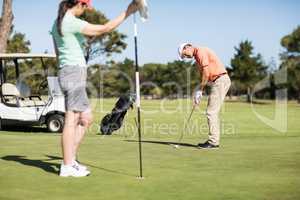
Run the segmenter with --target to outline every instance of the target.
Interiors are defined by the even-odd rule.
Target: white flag
[[[138,3],[140,8],[139,11],[142,21],[145,22],[148,18],[149,16],[148,11],[148,7],[147,0],[135,0],[136,3]]]

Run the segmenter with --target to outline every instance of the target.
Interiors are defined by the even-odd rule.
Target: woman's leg
[[[76,126],[76,134],[73,151],[73,159],[76,159],[76,156],[78,152],[79,147],[84,137],[86,131],[91,124],[92,122],[92,114],[90,109],[87,109],[89,110],[80,113],[79,116],[79,120],[77,125]]]
[[[78,123],[80,115],[77,113],[71,111],[67,111],[65,114],[65,123],[62,136],[62,145],[63,157],[64,165],[71,165],[73,162],[73,150],[75,138],[75,130],[76,126]]]
[[[73,157],[75,137],[75,129],[78,123],[80,115],[79,113],[71,112],[73,111],[70,111],[66,112],[65,124],[62,137],[62,143],[64,160],[64,164],[61,165],[60,172],[59,176],[66,177],[72,176],[75,177],[82,177],[86,176],[90,174],[90,172],[81,168],[77,165],[74,165]]]

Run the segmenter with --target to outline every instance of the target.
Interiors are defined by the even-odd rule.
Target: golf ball
[[[174,145],[175,148],[179,148],[179,145]]]

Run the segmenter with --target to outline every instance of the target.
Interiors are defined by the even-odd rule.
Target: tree
[[[141,88],[143,94],[162,96],[167,97],[165,96],[174,97],[181,97],[185,95],[190,95],[186,92],[194,90],[199,82],[199,78],[197,68],[189,62],[173,61],[175,62],[170,62],[166,64],[156,64],[152,63],[146,64],[142,67],[141,74],[141,79],[142,83],[146,82],[150,82],[153,84],[150,84],[146,87]]]
[[[22,82],[31,87],[31,94],[41,94],[46,95],[48,91],[46,88],[41,88],[41,84],[45,81],[44,69],[40,60],[41,59],[27,59],[27,60],[19,62],[19,68],[22,79]],[[11,36],[10,36],[8,41],[6,51],[8,53],[30,53],[30,41],[26,39],[26,35],[22,33],[18,32],[14,32],[12,27],[10,32]],[[7,72],[7,82],[14,83],[16,84],[15,75],[15,69],[12,65],[11,67],[8,61],[5,66],[8,66],[6,70]],[[43,59],[46,66],[51,68],[47,70],[52,74],[57,70],[56,65],[56,59]],[[38,71],[40,73],[34,73]]]
[[[121,94],[125,94],[130,92],[134,92],[134,70],[135,72],[134,63],[132,60],[126,58],[123,62],[116,63],[112,62],[105,65],[94,65],[89,68],[89,76],[88,74],[89,79],[88,81],[92,84],[94,89],[99,91],[89,91],[92,92],[96,92],[98,97],[101,96],[100,93],[101,91],[104,97],[120,96]]]
[[[299,103],[300,103],[300,26],[298,26],[292,33],[287,35],[283,37],[281,41],[281,45],[285,48],[285,52],[281,54],[281,58],[282,62],[281,67],[287,69],[288,77],[288,84],[289,96],[293,98],[297,98]]]
[[[191,95],[187,92],[191,92],[200,83],[197,68],[189,62],[176,61],[165,64],[148,63],[141,67],[141,95],[151,95],[156,98],[167,97],[173,98],[176,97],[181,97],[185,95]],[[95,88],[98,88],[98,97],[101,91],[104,97],[118,96],[130,92],[134,92],[135,81],[134,76],[135,69],[134,68],[134,61],[127,59],[122,62],[116,63],[112,62],[105,65],[96,65],[89,67],[89,80]]]
[[[109,57],[110,56],[114,53],[121,53],[125,48],[126,50],[127,44],[123,41],[126,39],[126,35],[122,34],[117,31],[114,31],[100,36],[94,37],[89,37],[88,40],[88,45],[86,49],[87,50],[86,59],[89,60],[93,60],[101,56]],[[83,14],[81,18],[89,22],[89,23],[98,24],[104,24],[109,21],[108,20],[105,15],[101,12],[96,10],[91,10],[93,11],[87,11]]]
[[[13,18],[12,7],[12,0],[3,0],[2,11],[2,15],[0,19],[0,53],[4,53],[6,50],[7,45],[7,41],[9,37],[11,30]]]
[[[29,53],[30,51],[30,41],[26,39],[26,38],[25,34],[17,32],[14,33],[13,29],[13,25],[11,28],[10,35],[7,42],[6,53]],[[14,67],[7,67],[7,80],[10,82],[14,82],[15,80],[15,71]],[[21,73],[25,72],[33,66],[33,63],[31,62],[24,62],[20,63],[20,73]],[[34,82],[33,80],[29,80],[29,82]]]
[[[162,90],[162,86],[166,80],[163,80],[163,77],[167,67],[165,64],[148,63],[143,66],[140,71],[141,71],[141,82],[143,86],[142,88],[141,86],[141,94],[146,95],[158,96],[160,97],[164,95],[164,91]]]
[[[300,26],[298,26],[292,33],[283,37],[281,41],[281,45],[285,48],[286,48],[286,53],[290,55],[299,56],[300,54]]]
[[[167,67],[163,75],[163,80],[165,80],[165,82],[170,82],[170,84],[166,83],[162,85],[163,88],[166,95],[176,95],[177,97],[181,97],[185,95],[191,95],[198,85],[199,85],[200,81],[199,73],[197,67],[190,62],[174,61],[175,62],[171,62],[167,63]],[[190,91],[190,94],[187,92]]]
[[[231,59],[231,63],[232,71],[231,69],[232,78],[234,81],[236,86],[243,92],[247,92],[247,102],[251,102],[252,91],[255,83],[260,80],[265,76],[267,75],[267,67],[264,63],[261,55],[260,54],[254,55],[253,50],[254,49],[252,44],[250,41],[246,40],[247,41],[242,41],[239,45],[239,47],[235,47],[236,53],[233,59]]]
[[[9,53],[29,53],[30,51],[30,46],[31,44],[29,40],[26,40],[26,38],[25,34],[17,32],[8,40],[7,45],[8,43],[6,52]]]

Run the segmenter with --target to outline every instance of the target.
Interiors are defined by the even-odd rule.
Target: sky
[[[261,53],[266,63],[270,62],[272,58],[279,64],[279,53],[283,51],[280,45],[280,41],[282,37],[292,32],[300,23],[300,1],[296,0],[253,0],[249,1],[243,0],[211,0],[207,1],[201,0],[148,0],[150,12],[150,18],[146,23],[138,22],[138,31],[139,59],[141,64],[148,63],[164,63],[171,62],[178,58],[177,53],[177,48],[180,43],[185,42],[191,42],[198,46],[205,46],[214,50],[224,63],[229,67],[231,59],[235,53],[234,48],[242,41],[247,39],[252,41],[255,53]],[[31,42],[31,49],[33,53],[39,53],[48,50],[48,52],[54,52],[52,42],[49,31],[56,17],[59,0],[13,0],[13,6],[15,30],[26,34],[26,36]],[[94,7],[98,10],[102,11],[109,19],[114,18],[124,10],[130,2],[130,0],[93,0]],[[117,29],[121,32],[127,35],[126,43],[128,44],[127,49],[120,54],[112,57],[119,62],[126,58],[134,59],[133,24],[133,18],[131,17]],[[2,0],[0,4],[2,8]]]

